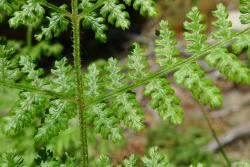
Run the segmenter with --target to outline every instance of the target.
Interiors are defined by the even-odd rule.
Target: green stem
[[[38,0],[40,4],[54,11],[62,14],[66,16],[67,17],[71,18],[71,13],[70,13],[66,10],[58,7],[50,3],[45,0]]]
[[[220,141],[219,140],[219,139],[213,127],[209,117],[206,112],[203,106],[200,106],[201,111],[208,125],[209,129],[211,132],[213,136],[219,147],[219,149],[228,167],[231,167],[231,162],[228,157]]]
[[[81,18],[82,18],[86,15],[87,15],[92,12],[96,10],[97,9],[102,6],[105,0],[98,0],[92,7],[87,9],[88,10],[84,10],[80,15],[79,13],[80,17]]]
[[[27,45],[30,49],[32,46],[32,36],[33,30],[32,26],[29,26],[27,30],[26,39]]]
[[[72,17],[71,17],[73,29],[73,50],[74,62],[74,66],[76,74],[76,83],[77,87],[76,92],[76,99],[78,108],[79,116],[80,130],[81,150],[81,154],[83,162],[83,167],[88,167],[88,154],[87,135],[86,116],[85,112],[84,111],[83,92],[83,87],[82,72],[81,74],[82,69],[81,65],[80,48],[80,18],[78,14],[78,2],[77,0],[73,0],[71,1],[72,5]]]
[[[71,102],[75,103],[75,99],[71,98],[73,96],[69,95],[64,95],[54,92],[47,90],[41,89],[36,87],[30,86],[26,84],[25,85],[20,83],[9,82],[4,80],[0,80],[0,86],[22,90],[24,90],[35,93],[48,96],[53,97],[54,97],[65,100]]]

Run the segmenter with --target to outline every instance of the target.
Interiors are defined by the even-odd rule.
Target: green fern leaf
[[[216,48],[218,49],[214,49],[210,54],[206,56],[206,60],[211,66],[216,67],[218,68],[220,72],[227,76],[227,78],[236,83],[239,83],[250,84],[250,70],[247,66],[247,65],[242,62],[233,54],[228,52],[226,48]]]
[[[177,83],[183,85],[187,89],[193,93],[194,98],[202,104],[205,105],[209,104],[212,108],[216,108],[221,106],[222,104],[222,98],[219,89],[213,85],[212,81],[206,79],[205,76],[205,72],[201,69],[199,65],[195,63],[191,63],[193,64],[187,64],[182,66],[179,70],[175,72],[174,76]]]
[[[157,147],[153,147],[149,149],[148,154],[147,156],[142,157],[142,159],[141,159],[145,167],[168,167],[170,166],[169,161],[167,156],[161,153],[159,153],[159,149]]]
[[[63,31],[67,30],[69,23],[68,19],[67,19],[61,14],[57,13],[53,13],[52,12],[51,17],[47,17],[48,21],[49,19],[49,23],[48,27],[43,27],[41,28],[42,32],[39,34],[35,35],[36,39],[40,41],[44,36],[46,40],[47,40],[52,38],[52,34],[55,36],[53,37],[58,37]]]
[[[110,161],[108,157],[106,156],[100,156],[100,158],[95,161],[95,167],[113,167],[113,166]]]
[[[119,117],[119,119],[123,120],[123,123],[134,130],[136,130],[138,131],[143,129],[144,127],[143,122],[144,118],[143,111],[135,97],[136,96],[132,93],[122,93],[114,98],[112,101],[113,102],[112,107],[118,113]]]
[[[113,111],[107,108],[105,103],[100,103],[99,104],[93,105],[87,110],[87,120],[88,124],[93,124],[96,132],[101,134],[103,138],[111,140],[115,142],[121,141],[123,137],[122,137],[121,133],[121,129],[118,128],[118,118],[116,118],[116,113],[113,113]]]
[[[107,26],[104,23],[104,18],[102,17],[98,17],[97,13],[93,12],[92,13],[88,13],[90,14],[84,16],[84,22],[83,20],[82,24],[84,28],[88,28],[91,27],[91,28],[95,33],[95,38],[101,41],[101,42],[105,42],[107,41],[107,37],[105,31],[107,30]]]
[[[197,7],[193,7],[189,13],[188,12],[187,17],[190,21],[189,22],[187,21],[184,22],[184,28],[191,32],[185,32],[184,35],[185,40],[189,42],[187,45],[186,50],[189,53],[198,53],[203,51],[207,46],[207,45],[203,43],[206,41],[207,37],[204,33],[206,29],[206,26],[202,23],[204,19],[204,16],[202,15]]]
[[[3,80],[10,80],[14,81],[18,79],[20,75],[20,70],[17,68],[18,66],[17,62],[13,60],[15,56],[14,55],[16,52],[16,50],[14,49],[12,44],[9,44],[5,38],[2,38],[0,37],[0,73],[0,78]]]
[[[137,159],[135,155],[133,154],[127,159],[123,160],[123,166],[126,167],[136,167]]]
[[[169,23],[165,21],[161,21],[160,23],[159,38],[155,40],[155,44],[156,46],[154,50],[157,60],[156,58],[156,62],[161,66],[164,66],[169,65],[175,63],[180,60],[179,56],[180,52],[179,51],[175,46],[177,42],[173,37],[174,37],[174,33],[170,28],[170,27]]]
[[[123,30],[128,29],[130,25],[130,21],[128,19],[129,15],[125,10],[124,11],[125,7],[123,4],[119,4],[119,1],[117,0],[106,0],[100,11],[101,15],[105,18],[107,17],[109,23],[113,24],[114,25],[123,29]]]
[[[217,67],[221,73],[223,73],[230,80],[235,82],[238,83],[250,84],[250,69],[248,69],[247,65],[242,62],[233,54],[228,52],[226,48],[220,48],[218,47],[214,49],[206,56],[206,60],[210,66]],[[227,40],[232,37],[235,33],[231,28],[232,24],[228,19],[228,12],[224,5],[220,4],[218,6],[217,4],[217,9],[213,12],[217,19],[214,23],[213,21],[213,26],[215,27],[216,31],[212,33],[213,35],[213,39],[221,41],[226,40]]]
[[[137,42],[132,45],[133,50],[132,48],[131,54],[128,57],[128,61],[127,65],[130,70],[128,74],[129,79],[134,80],[132,81],[137,80],[147,77],[149,74],[150,73],[148,69],[149,68],[149,64],[145,55],[144,51]]]
[[[213,32],[212,35],[214,39],[219,40],[226,40],[231,38],[235,33],[236,32],[232,30],[232,22],[228,20],[228,16],[229,14],[227,8],[221,3],[217,5],[217,8],[214,12],[213,10],[213,15],[218,19],[211,24],[216,28],[217,31]]]
[[[244,49],[248,48],[247,52],[247,56],[250,61],[250,32],[247,33],[245,33],[237,37],[235,42],[232,46],[232,48],[235,54],[240,54]]]
[[[133,2],[133,7],[135,10],[139,10],[141,15],[148,16],[155,16],[157,14],[155,6],[155,1],[153,0],[124,0],[126,4],[130,6]]]
[[[105,70],[106,70],[108,74],[107,75],[107,83],[106,87],[110,90],[114,90],[119,88],[123,86],[123,84],[125,76],[121,71],[122,71],[121,67],[118,64],[118,63],[117,59],[111,58],[109,60],[108,58],[108,63]]]
[[[161,79],[155,79],[151,81],[150,82],[150,83],[146,85],[145,90],[145,95],[150,96],[151,96],[151,100],[150,103],[151,107],[157,111],[162,119],[165,120],[169,119],[172,123],[176,124],[180,124],[182,122],[183,112],[182,108],[180,106],[180,100],[175,96],[174,95],[174,90],[170,87],[169,82],[168,80],[164,78],[159,78]]]
[[[144,127],[142,122],[143,118],[143,112],[138,102],[135,97],[135,93],[126,92],[124,93],[119,94],[112,99],[112,106],[113,110],[117,111],[118,114],[120,119],[129,127],[135,130],[140,130]],[[125,74],[121,73],[121,69],[118,65],[118,63],[116,59],[110,58],[108,61],[107,70],[106,68],[108,75],[107,87],[111,90],[115,90],[119,88],[124,85],[124,80]]]
[[[89,100],[93,100],[97,98],[100,94],[102,89],[100,85],[100,79],[98,78],[100,74],[100,72],[97,68],[96,64],[92,64],[88,66],[88,71],[85,75],[84,77],[85,89],[84,93],[88,101]]]
[[[240,0],[240,12],[243,14],[240,16],[240,20],[242,24],[249,24],[250,22],[250,1],[248,0]]]
[[[49,99],[43,96],[31,93],[32,92],[22,92],[20,95],[20,104],[15,107],[13,111],[16,114],[8,119],[8,123],[6,129],[6,131],[10,134],[14,134],[19,133],[22,128],[32,125],[36,120],[37,117],[41,116],[46,109],[46,103],[47,105]],[[36,70],[36,65],[29,61],[27,57],[22,56],[20,59],[20,64],[24,67],[22,67],[21,71],[27,74],[27,79],[32,82],[31,83],[37,87],[42,88],[46,86],[46,82],[45,82],[39,78],[42,73],[42,71],[40,70]]]
[[[6,152],[8,153],[3,153],[0,157],[0,166],[5,167],[22,167],[24,166],[23,161],[23,157],[22,157],[18,155],[14,152]]]
[[[21,7],[21,11],[17,11],[14,13],[14,17],[12,17],[9,21],[10,26],[16,28],[21,25],[23,25],[30,26],[28,25],[36,26],[40,23],[41,19],[42,19],[45,12],[42,6],[35,0],[28,0],[26,4],[25,4]]]
[[[56,136],[58,135],[60,131],[67,129],[69,119],[70,119],[77,114],[74,113],[75,109],[75,106],[71,104],[68,104],[68,103],[61,100],[54,100],[50,102],[49,115],[47,115],[43,124],[38,130],[38,132],[35,137],[36,140],[39,141],[46,143],[49,140],[54,136]]]
[[[73,70],[71,66],[67,64],[67,60],[66,58],[62,58],[60,61],[56,61],[55,64],[55,69],[52,69],[51,71],[53,80],[51,80],[50,85],[50,89],[54,90],[55,92],[67,94],[72,94],[72,93],[75,89],[75,85],[74,80],[75,82],[74,76],[72,72],[73,72]]]

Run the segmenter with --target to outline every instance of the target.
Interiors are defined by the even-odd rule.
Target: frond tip
[[[171,29],[169,23],[166,21],[161,21],[160,24],[159,37],[155,40],[155,44],[156,46],[154,50],[157,60],[156,58],[156,62],[161,66],[164,66],[169,65],[175,63],[180,60],[179,56],[180,54],[179,50],[176,47],[177,42],[174,38],[174,33]]]
[[[158,148],[157,147],[153,147],[149,149],[148,154],[149,155],[147,155],[143,157],[142,156],[142,161],[145,167],[168,167],[169,165],[169,161],[167,156],[162,153],[160,153]]]
[[[124,0],[127,5],[132,5],[135,10],[139,10],[141,15],[151,16],[155,16],[157,14],[155,6],[155,1],[153,0]],[[132,4],[133,2],[133,6]]]
[[[125,11],[125,7],[122,3],[121,5],[118,0],[106,0],[100,11],[101,15],[105,18],[107,17],[109,23],[110,23],[116,26],[117,27],[124,29],[122,30],[128,29],[130,25],[130,21],[128,20],[129,16],[128,12]]]

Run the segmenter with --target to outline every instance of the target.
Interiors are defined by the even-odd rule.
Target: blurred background
[[[171,161],[178,166],[186,166],[189,164],[197,162],[205,162],[209,166],[223,166],[224,162],[217,145],[213,138],[206,122],[197,103],[187,91],[176,85],[172,81],[172,85],[175,89],[177,96],[181,98],[182,105],[185,110],[184,122],[179,126],[174,126],[167,123],[161,122],[159,117],[147,106],[147,98],[143,97],[141,88],[137,88],[138,95],[138,99],[145,110],[146,116],[146,123],[147,128],[142,132],[136,133],[127,130],[125,135],[126,139],[120,144],[114,144],[94,137],[93,134],[89,134],[90,138],[91,148],[90,153],[93,158],[102,153],[108,154],[114,163],[121,162],[123,158],[133,153],[140,156],[151,146],[157,146],[168,155]],[[210,24],[213,19],[211,11],[215,9],[216,4],[223,2],[230,10],[230,16],[236,29],[242,29],[237,18],[239,14],[238,11],[239,0],[157,0],[158,16],[154,18],[144,18],[130,8],[131,29],[127,31],[118,30],[111,26],[109,27],[107,43],[100,43],[94,39],[94,33],[91,31],[81,31],[81,42],[82,62],[85,67],[93,61],[101,61],[110,57],[117,57],[122,63],[127,57],[129,48],[133,42],[138,42],[143,45],[152,63],[153,61],[153,50],[155,34],[160,20],[164,19],[169,21],[176,33],[178,41],[178,46],[183,52],[184,44],[182,35],[183,29],[182,23],[185,19],[185,15],[193,5],[199,6],[202,12],[205,15],[209,33],[210,29]],[[214,81],[217,86],[221,88],[224,99],[224,103],[222,108],[214,111],[207,111],[212,123],[213,127],[220,138],[227,154],[232,161],[246,161],[250,159],[250,87],[233,84],[217,71],[208,67],[201,60],[200,64],[206,71],[208,77]],[[77,148],[78,144],[74,137],[77,136],[76,129],[71,129],[61,136],[57,138],[57,144],[49,147],[57,150],[58,154],[64,150]],[[17,97],[18,92],[11,90],[5,89],[0,91],[0,117],[4,117],[12,107],[13,102]],[[5,36],[10,39],[26,40],[26,28],[19,28],[15,30],[9,28],[7,20],[0,25],[0,36]],[[53,39],[52,43],[60,43],[63,47],[62,53],[72,62],[71,47],[71,30],[68,30],[59,37]],[[27,130],[26,133],[27,140],[22,147],[12,141],[0,142],[0,153],[10,145],[19,149],[32,149],[28,147],[34,142],[28,139],[32,136],[32,130]],[[44,56],[39,62],[39,66],[45,69],[49,70],[53,64],[60,56],[52,57]],[[238,57],[249,64],[245,52]],[[59,0],[53,2],[60,4]],[[32,43],[36,43],[35,38]],[[70,136],[66,134],[75,134]]]

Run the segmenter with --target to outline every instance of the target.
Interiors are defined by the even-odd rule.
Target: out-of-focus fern
[[[240,11],[242,14],[240,17],[241,23],[244,24],[249,24],[250,22],[250,2],[247,0],[240,0]]]
[[[150,148],[147,154],[141,158],[141,162],[142,162],[144,167],[170,167],[170,164],[168,159],[166,155],[162,153],[160,153],[158,148],[157,147],[153,147],[151,148]],[[95,166],[98,167],[104,167],[108,166],[109,167],[113,167],[114,165],[110,162],[109,157],[101,155],[100,158],[95,161]],[[137,167],[139,163],[138,164],[137,159],[135,155],[131,155],[127,160],[126,158],[123,162],[123,165],[118,165],[118,167],[124,166],[125,167]]]
[[[23,162],[23,158],[15,153],[16,152],[9,152],[2,154],[0,157],[0,165],[3,167],[20,167],[24,166]]]

